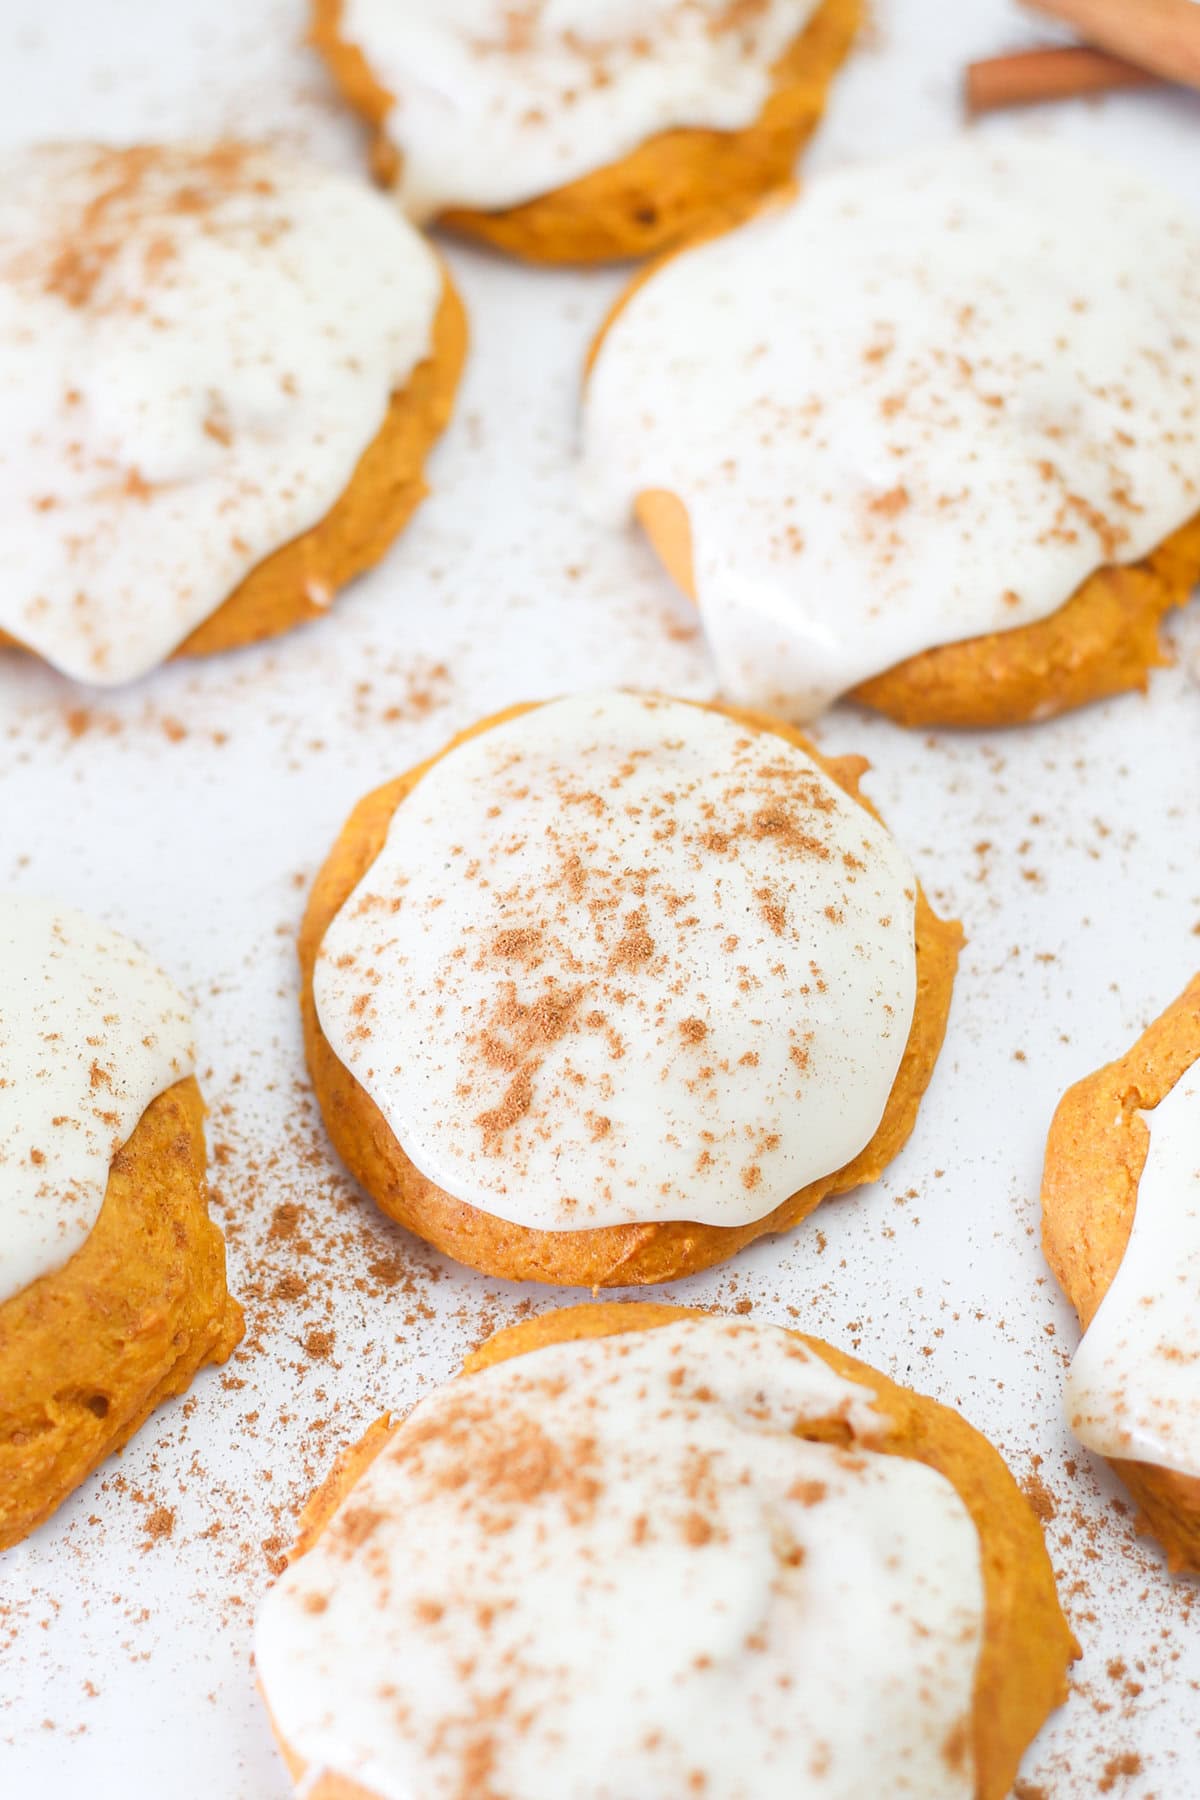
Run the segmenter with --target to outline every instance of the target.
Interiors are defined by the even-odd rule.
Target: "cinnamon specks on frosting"
[[[170,279],[169,266],[178,258],[176,231],[181,221],[202,219],[206,230],[214,230],[217,211],[237,194],[267,199],[277,192],[249,145],[235,142],[220,142],[194,148],[145,145],[121,149],[98,146],[87,150],[77,205],[58,220],[58,234],[29,252],[10,257],[6,273],[24,278],[39,276],[44,289],[77,309],[97,304],[145,312],[154,286]],[[291,225],[286,213],[264,211],[251,226],[258,244],[273,244]],[[119,260],[133,254],[132,286],[109,280]]]
[[[648,490],[675,495],[692,524],[692,580],[726,694],[794,719],[811,718],[839,694],[929,648],[1034,622],[1053,614],[1098,566],[1141,559],[1200,507],[1200,231],[1169,196],[1063,145],[958,141],[868,169],[840,171],[810,183],[794,203],[683,253],[635,291],[603,337],[588,380],[584,422],[586,479],[597,511],[622,524]]]
[[[73,677],[104,684],[131,679],[156,665],[223,601],[261,559],[328,513],[384,419],[390,398],[427,352],[442,281],[434,254],[380,195],[277,150],[235,142],[189,142],[114,148],[81,141],[28,147],[0,158],[0,381],[6,396],[0,423],[0,627]]]
[[[267,1698],[283,1736],[310,1765],[393,1789],[468,1797],[555,1790],[582,1796],[753,1792],[757,1800],[781,1800],[794,1793],[797,1759],[813,1755],[813,1794],[880,1791],[897,1765],[921,1800],[968,1800],[974,1777],[969,1741],[947,1756],[957,1722],[970,1714],[984,1606],[978,1535],[951,1484],[924,1465],[874,1451],[887,1427],[867,1388],[834,1372],[816,1352],[776,1329],[697,1315],[657,1329],[550,1346],[456,1381],[420,1405],[367,1469],[313,1549],[283,1576],[260,1617],[256,1655]],[[847,1653],[866,1637],[873,1649],[866,1662]]]
[[[761,1216],[792,1190],[853,1156],[874,1130],[906,1039],[914,992],[911,879],[885,833],[798,749],[701,708],[622,695],[553,703],[475,737],[435,764],[395,813],[386,847],[326,933],[313,982],[323,1029],[338,1055],[371,1093],[417,1165],[456,1196],[516,1220],[569,1228],[642,1217]]]
[[[546,0],[527,0],[526,5],[497,4],[491,31],[467,38],[470,49],[481,56],[501,55],[521,60],[540,54],[566,53],[585,69],[592,85],[607,86],[614,80],[613,59],[647,59],[662,52],[676,34],[701,24],[706,35],[716,41],[742,36],[747,48],[753,48],[752,30],[770,11],[775,0],[658,0],[626,14],[627,26],[619,11],[609,8],[609,14],[563,23],[565,8],[549,6]],[[568,88],[558,97],[567,105],[575,96],[575,90]]]
[[[343,0],[339,32],[360,50],[378,83],[395,97],[385,127],[401,156],[400,193],[412,216],[430,216],[449,206],[493,208],[514,205],[617,161],[663,130],[688,126],[730,131],[752,124],[772,91],[774,66],[817,9],[818,0],[650,0],[644,4],[597,5],[595,0],[444,0],[433,9],[418,0]]]

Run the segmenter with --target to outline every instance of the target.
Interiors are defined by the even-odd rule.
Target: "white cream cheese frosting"
[[[433,252],[385,199],[364,185],[266,149],[221,143],[111,150],[90,143],[25,148],[0,155],[0,627],[72,677],[102,686],[134,679],[160,662],[227,598],[258,561],[324,517],[350,482],[359,457],[383,424],[390,398],[428,351],[442,281]]]
[[[309,1768],[354,1780],[384,1800],[458,1800],[493,1793],[511,1800],[605,1800],[860,1800],[871,1794],[966,1800],[975,1792],[970,1724],[985,1605],[978,1532],[953,1485],[929,1466],[871,1449],[885,1428],[867,1393],[781,1329],[700,1318],[633,1333],[542,1348],[454,1382],[420,1403],[353,1487],[313,1549],[287,1569],[258,1618],[256,1664],[279,1735]],[[854,1433],[849,1449],[795,1435],[806,1422],[842,1418]]]
[[[1065,1408],[1072,1429],[1084,1444],[1108,1458],[1146,1462],[1200,1478],[1200,1063],[1185,1073],[1157,1107],[1140,1114],[1151,1134],[1148,1155],[1139,1182],[1132,1230],[1120,1266],[1079,1346],[1066,1381]]]
[[[86,1241],[100,1213],[113,1157],[131,1135],[148,1104],[195,1069],[192,1029],[188,1005],[168,979],[130,940],[74,911],[46,901],[0,894],[0,1303],[65,1264]]]
[[[667,129],[688,126],[733,131],[750,126],[770,96],[772,67],[816,12],[818,0],[615,0],[533,0],[517,6],[496,0],[342,0],[338,35],[361,50],[375,81],[394,97],[384,128],[403,156],[397,192],[413,216],[427,216],[451,207],[493,210],[523,203],[626,156],[647,139]]]
[[[1200,509],[1200,217],[1136,177],[1061,144],[959,140],[885,163],[818,176],[793,203],[673,258],[634,293],[604,336],[586,387],[583,474],[591,505],[621,528],[642,491],[664,489],[681,499],[690,517],[696,596],[725,693],[803,721],[858,683],[932,647],[1045,619],[1100,565],[1138,560]]]
[[[708,709],[642,695],[606,693],[554,701],[467,739],[430,767],[394,812],[384,848],[325,932],[312,982],[320,1025],[334,1052],[371,1097],[414,1165],[454,1197],[515,1224],[551,1231],[680,1218],[727,1226],[760,1219],[810,1181],[845,1166],[874,1136],[903,1055],[915,1006],[914,875],[888,833],[793,744]]]

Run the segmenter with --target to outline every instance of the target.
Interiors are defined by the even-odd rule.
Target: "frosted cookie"
[[[421,466],[448,418],[466,343],[460,301],[432,250],[377,192],[264,147],[218,143],[110,149],[91,144],[41,146],[0,154],[0,641],[20,643],[76,679],[107,686],[140,677],[168,656],[222,650],[280,632],[328,608],[337,588],[379,559],[425,493]]]
[[[1138,179],[1062,145],[966,140],[815,179],[797,199],[660,264],[625,295],[593,349],[584,410],[584,478],[591,505],[618,530],[637,514],[673,578],[698,603],[724,694],[803,722],[846,694],[910,725],[998,726],[1047,716],[1144,683],[1160,661],[1159,620],[1186,599],[1200,571],[1200,219]]]
[[[407,210],[539,263],[593,262],[648,254],[723,219],[745,213],[762,194],[790,180],[797,154],[818,123],[832,78],[851,45],[862,12],[859,0],[566,0],[516,6],[485,0],[315,0],[313,38],[349,102],[376,130],[374,165]]]
[[[901,1794],[916,1800],[1002,1800],[1026,1745],[1065,1692],[1065,1669],[1076,1649],[1060,1609],[1038,1523],[994,1449],[960,1417],[813,1338],[666,1306],[610,1304],[554,1312],[490,1338],[456,1380],[419,1404],[402,1424],[380,1420],[310,1501],[289,1566],[259,1614],[256,1657],[263,1693],[297,1789],[311,1800],[378,1800],[398,1794],[649,1800],[695,1794],[718,1800]]]
[[[797,734],[770,721],[668,699],[609,692],[516,709],[482,722],[429,762],[370,794],[354,811],[314,886],[301,933],[302,999],[308,1063],[331,1137],[347,1165],[384,1210],[446,1253],[495,1275],[592,1286],[663,1282],[719,1261],[762,1234],[791,1228],[827,1195],[875,1178],[907,1139],[942,1042],[961,932],[933,915],[904,856],[858,792],[862,760],[822,761]]]
[[[200,1367],[227,1359],[242,1335],[241,1310],[226,1291],[223,1239],[207,1213],[203,1103],[195,1080],[192,1029],[185,1002],[164,975],[130,941],[68,909],[6,895],[0,897],[0,1549],[12,1546],[45,1520],[99,1462],[126,1442],[159,1402],[185,1390]]]
[[[1162,1542],[1171,1568],[1200,1574],[1200,974],[1125,1055],[1069,1089],[1056,1111],[1047,1146],[1043,1186],[1043,1243],[1048,1260],[1085,1329],[1066,1381],[1065,1409],[1072,1429],[1084,1444],[1107,1459],[1137,1501],[1144,1525]]]

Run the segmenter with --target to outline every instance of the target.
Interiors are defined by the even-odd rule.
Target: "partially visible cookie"
[[[74,912],[5,895],[0,898],[0,1354],[0,1550],[18,1542],[51,1514],[97,1464],[127,1441],[158,1403],[185,1390],[202,1365],[227,1359],[242,1335],[242,1311],[227,1292],[223,1239],[207,1212],[203,1103],[194,1076],[190,1020],[180,996],[135,946]]]
[[[1070,1088],[1057,1108],[1047,1144],[1043,1185],[1043,1244],[1049,1261],[1085,1330],[1067,1379],[1066,1408],[1071,1427],[1086,1445],[1107,1457],[1138,1503],[1144,1524],[1163,1544],[1171,1568],[1200,1574],[1200,974],[1125,1055]]]
[[[288,1568],[260,1612],[255,1655],[265,1700],[298,1791],[315,1800],[379,1800],[386,1794],[657,1796],[911,1795],[912,1800],[1003,1800],[1027,1743],[1066,1693],[1065,1668],[1077,1650],[1061,1612],[1038,1522],[993,1448],[957,1415],[819,1341],[787,1330],[664,1306],[605,1304],[552,1312],[490,1338],[457,1379],[422,1402],[399,1426],[381,1419],[310,1500]]]
[[[0,338],[0,459],[7,468],[0,511],[0,643],[18,643],[78,679],[105,686],[140,677],[169,655],[215,652],[275,634],[328,609],[338,588],[380,558],[424,495],[423,462],[450,415],[467,339],[462,306],[434,251],[381,197],[361,184],[263,147],[227,142],[110,148],[89,144],[30,147],[0,158],[0,286],[5,302]]]
[[[383,1210],[458,1260],[505,1277],[597,1287],[667,1281],[719,1262],[763,1234],[791,1229],[827,1196],[876,1178],[908,1138],[942,1044],[961,932],[932,912],[905,858],[858,790],[859,760],[824,761],[799,734],[771,720],[654,696],[610,692],[519,708],[480,723],[427,763],[368,795],[355,810],[316,880],[301,932],[302,1005],[309,1070],[334,1146]]]
[[[638,518],[674,581],[698,603],[723,694],[803,723],[844,695],[909,725],[992,726],[1033,721],[1135,687],[1164,659],[1158,625],[1200,579],[1200,422],[1190,399],[1200,380],[1200,226],[1178,203],[1132,176],[1059,144],[967,139],[888,162],[823,175],[737,229],[684,248],[635,279],[606,322],[589,358],[584,400],[585,477],[595,512],[619,531]]]
[[[394,181],[405,209],[537,263],[584,263],[644,256],[751,209],[760,196],[790,180],[798,153],[820,120],[830,83],[853,41],[861,16],[860,0],[772,0],[749,7],[708,0],[687,7],[659,0],[631,9],[600,9],[589,0],[525,9],[442,0],[436,9],[389,0],[314,0],[312,36],[348,101],[375,129],[374,165],[382,179]]]

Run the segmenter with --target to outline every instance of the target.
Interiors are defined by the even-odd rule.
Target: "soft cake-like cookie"
[[[310,1501],[289,1567],[261,1609],[255,1651],[262,1689],[297,1789],[313,1800],[377,1800],[399,1794],[653,1800],[693,1793],[723,1800],[886,1794],[925,1800],[1002,1800],[1027,1743],[1066,1692],[1065,1669],[1076,1649],[1061,1612],[1037,1521],[995,1450],[960,1417],[818,1341],[783,1329],[661,1306],[612,1304],[553,1312],[489,1339],[459,1379],[425,1399],[399,1426],[381,1419]]]
[[[717,221],[744,214],[762,194],[790,179],[797,153],[818,123],[831,80],[849,48],[861,17],[860,0],[606,0],[557,0],[514,7],[489,0],[314,0],[313,38],[351,105],[375,127],[375,167],[409,210],[538,263],[587,262],[649,254]]]
[[[0,1550],[17,1542],[51,1514],[103,1458],[126,1441],[159,1402],[186,1389],[200,1366],[226,1360],[242,1336],[241,1311],[227,1293],[223,1242],[207,1211],[202,1101],[195,1079],[191,1024],[182,997],[134,944],[71,910],[0,895]]]
[[[463,309],[438,259],[422,237],[370,188],[273,150],[230,142],[110,148],[83,143],[6,152],[0,167],[0,642],[18,642],[77,679],[107,686],[141,676],[169,655],[218,651],[274,634],[327,609],[338,587],[380,558],[424,494],[423,460],[448,418],[466,344]]]
[[[330,1133],[343,1159],[384,1210],[451,1255],[495,1274],[585,1285],[661,1282],[719,1261],[763,1233],[792,1227],[827,1195],[875,1178],[908,1137],[942,1041],[961,932],[933,915],[906,860],[857,791],[861,761],[823,762],[793,730],[764,719],[642,694],[606,693],[520,708],[481,723],[435,758],[361,801],[316,881],[301,933],[302,1001],[309,1067]]]
[[[1043,1184],[1043,1244],[1049,1261],[1085,1330],[1068,1375],[1065,1402],[1069,1424],[1084,1444],[1105,1456],[1137,1500],[1145,1526],[1160,1540],[1172,1568],[1200,1574],[1200,974],[1125,1055],[1069,1089],[1057,1108],[1047,1146]]]
[[[1159,620],[1189,596],[1200,567],[1200,220],[1141,180],[1060,144],[966,140],[817,178],[793,201],[669,259],[631,287],[593,348],[584,403],[585,480],[595,509],[619,530],[637,513],[675,581],[697,601],[726,695],[803,722],[845,694],[910,725],[1000,725],[1041,718],[1134,686],[1160,661]]]

